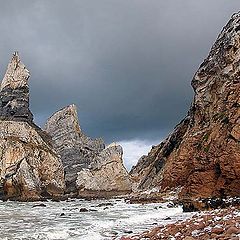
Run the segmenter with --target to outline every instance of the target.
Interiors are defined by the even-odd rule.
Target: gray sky
[[[18,50],[23,61],[31,73],[30,85],[31,89],[31,109],[38,124],[42,125],[53,112],[66,105],[75,103],[78,107],[81,126],[86,133],[91,136],[102,136],[107,142],[116,141],[148,141],[149,145],[163,138],[185,115],[192,99],[192,91],[190,84],[193,75],[202,61],[206,57],[211,46],[220,31],[233,13],[240,9],[240,0],[96,0],[0,0],[0,72],[2,78],[13,51]]]

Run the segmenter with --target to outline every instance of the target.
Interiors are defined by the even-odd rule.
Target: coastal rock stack
[[[123,164],[122,156],[123,152],[121,145],[112,144],[106,148],[102,139],[92,139],[84,134],[79,124],[76,106],[74,105],[70,105],[54,113],[47,121],[45,128],[46,132],[52,137],[54,146],[57,152],[61,157],[64,166],[67,189],[67,193],[72,193],[84,197],[105,197],[111,195],[121,194],[131,191],[131,185],[128,173]]]
[[[26,201],[31,201],[40,200],[44,198],[61,198],[66,194],[74,194],[71,196],[80,196],[79,193],[94,192],[93,197],[106,197],[105,192],[107,195],[114,195],[131,191],[131,184],[128,173],[123,165],[122,154],[122,148],[118,145],[111,145],[105,149],[105,145],[102,139],[92,139],[84,134],[80,127],[75,105],[70,105],[57,112],[50,117],[45,125],[45,132],[33,122],[33,115],[29,108],[29,87],[28,82],[30,74],[16,52],[13,56],[9,64],[5,75],[0,87],[0,175],[1,179],[0,186],[0,196],[4,199],[8,199]],[[86,170],[89,175],[85,174]]]
[[[172,134],[169,135],[167,139],[152,149],[148,156],[144,156],[132,170],[131,174],[137,182],[139,190],[148,189],[158,187],[161,191],[172,190],[176,189],[180,190],[179,197],[182,198],[240,196],[240,84],[240,12],[233,15],[218,37],[208,56],[200,66],[193,79],[192,84],[195,94],[192,105],[186,117],[180,124],[176,126]]]
[[[77,174],[83,168],[88,168],[92,161],[105,147],[105,145],[102,139],[92,139],[84,134],[80,127],[77,112],[77,107],[73,104],[58,111],[51,116],[47,121],[45,125],[45,129],[48,134],[52,137],[54,147],[58,153],[61,157],[64,167],[65,173],[65,177],[67,188],[67,192],[77,192],[76,186]]]
[[[78,173],[77,184],[79,192],[79,196],[89,196],[109,197],[115,195],[125,194],[130,193],[132,188],[130,179],[128,173],[123,164],[123,160],[122,158],[123,154],[123,150],[121,146],[115,143],[112,143],[103,150],[99,155],[94,158],[92,163],[89,167],[89,169],[83,169]]]
[[[63,194],[65,188],[64,173],[62,163],[57,154],[54,150],[51,143],[51,138],[37,126],[33,122],[33,116],[29,108],[29,91],[28,80],[30,76],[29,72],[20,60],[18,53],[14,53],[8,67],[0,88],[0,167],[1,185],[3,189],[3,197],[6,199],[14,199],[26,201],[31,200],[37,200],[43,197],[57,197]]]

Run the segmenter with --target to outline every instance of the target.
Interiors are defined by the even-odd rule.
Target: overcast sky
[[[127,165],[132,165],[143,152],[147,152],[150,145],[159,142],[185,115],[189,107],[193,95],[190,83],[194,73],[207,54],[218,34],[233,13],[239,11],[240,5],[240,0],[79,0],[0,0],[0,73],[2,78],[9,60],[13,51],[18,50],[23,61],[31,73],[30,85],[31,89],[31,109],[38,124],[43,125],[45,121],[53,112],[66,105],[74,103],[78,106],[79,116],[82,129],[89,135],[93,137],[102,136],[108,144],[113,141],[120,141],[127,149]]]

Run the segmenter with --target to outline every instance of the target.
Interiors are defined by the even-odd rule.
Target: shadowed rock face
[[[29,109],[29,93],[28,80],[30,76],[29,72],[24,65],[20,60],[18,53],[14,53],[12,59],[8,65],[6,73],[2,81],[0,90],[0,118],[3,120],[12,120],[14,119],[20,121],[27,121],[32,122],[33,116]]]
[[[97,156],[93,159],[92,163],[88,169],[81,170],[78,174],[77,183],[77,187],[79,191],[79,196],[108,196],[121,194],[125,194],[131,192],[131,182],[128,173],[123,164],[123,158],[122,160],[123,151],[121,146],[114,143],[112,143]]]
[[[0,99],[0,175],[3,186],[4,196],[6,199],[31,200],[37,200],[44,196],[53,197],[63,194],[65,187],[63,166],[55,151],[53,150],[49,136],[33,123],[33,118],[29,108],[29,90],[28,81],[30,74],[21,61],[17,53],[15,53],[12,58],[8,66],[6,74],[1,84]]]
[[[157,187],[164,191],[181,187],[180,197],[202,197],[223,196],[227,195],[236,196],[240,196],[240,88],[240,13],[233,15],[218,37],[208,56],[201,65],[195,75],[192,81],[192,85],[195,93],[194,100],[186,118],[180,123],[164,142],[154,147],[148,155],[143,157],[131,171],[131,174],[137,183],[138,189],[146,189]]]
[[[122,156],[123,152],[121,145],[112,144],[106,148],[102,139],[92,139],[86,136],[82,131],[79,124],[76,107],[75,105],[71,105],[64,108],[54,114],[50,117],[45,125],[45,129],[52,137],[54,146],[61,158],[64,166],[65,174],[65,178],[67,186],[67,192],[77,193],[82,197],[105,197],[125,193],[131,191],[131,184],[128,173],[123,164]]]
[[[92,139],[85,135],[80,128],[77,114],[77,110],[75,105],[70,105],[60,110],[54,114],[50,117],[45,125],[45,129],[47,133],[51,136],[53,140],[54,146],[61,158],[64,166],[66,183],[68,192],[77,192],[76,185],[77,173],[83,168],[88,168],[91,163],[96,156],[104,149],[105,145],[102,139]]]

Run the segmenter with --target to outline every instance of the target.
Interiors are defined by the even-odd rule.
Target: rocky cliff
[[[53,140],[53,144],[58,153],[61,157],[64,166],[65,174],[65,178],[67,186],[67,192],[80,193],[81,196],[87,196],[92,191],[91,195],[96,197],[119,193],[127,192],[131,190],[131,185],[128,173],[123,165],[122,156],[122,148],[118,145],[111,145],[105,149],[105,145],[102,139],[92,139],[84,134],[80,127],[76,107],[75,105],[70,105],[58,111],[50,117],[45,125],[46,132],[50,134]]]
[[[218,37],[208,56],[200,66],[193,79],[192,84],[195,94],[192,105],[185,119],[178,125],[165,141],[154,147],[149,154],[141,159],[137,165],[132,169],[131,174],[137,183],[139,189],[146,189],[157,187],[162,191],[180,188],[179,197],[189,197],[236,196],[240,196],[240,88],[240,12],[233,15]]]
[[[77,183],[77,187],[79,191],[79,196],[92,196],[96,197],[117,195],[121,194],[125,194],[131,192],[131,182],[128,173],[123,164],[123,158],[122,160],[123,151],[121,146],[116,144],[117,143],[112,143],[97,156],[93,159],[92,163],[88,169],[81,170],[78,174]]]
[[[92,139],[84,134],[80,127],[77,112],[76,105],[70,105],[62,109],[57,112],[50,117],[45,125],[45,129],[47,133],[51,136],[53,140],[53,144],[56,150],[61,157],[64,166],[66,183],[68,192],[76,192],[76,185],[77,173],[83,168],[88,168],[92,161],[105,147],[104,143],[102,139]]]
[[[36,200],[42,197],[54,197],[59,196],[64,192],[65,184],[63,167],[61,161],[51,145],[51,138],[43,131],[33,123],[33,116],[29,109],[29,91],[28,80],[30,76],[29,72],[21,61],[18,54],[15,52],[8,66],[0,88],[0,173],[4,197],[6,199],[31,200]]]

